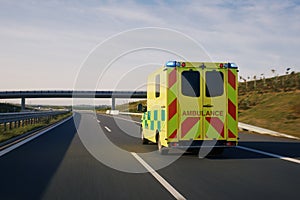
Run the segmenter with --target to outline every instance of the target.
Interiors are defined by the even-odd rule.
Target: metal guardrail
[[[42,118],[50,118],[57,115],[64,114],[69,112],[69,110],[66,110],[62,111],[55,111],[35,112],[28,112],[8,113],[0,113],[0,125],[3,124],[4,128],[5,131],[6,129],[7,124],[9,124],[9,129],[13,128],[12,127],[13,122],[14,123],[14,127],[20,127],[21,125],[23,126],[26,124],[32,124],[38,122]]]
[[[32,118],[36,118],[48,116],[52,116],[66,113],[67,111],[48,111],[44,112],[27,112],[21,113],[23,112],[15,113],[0,113],[0,124],[3,123],[7,123],[22,120]]]

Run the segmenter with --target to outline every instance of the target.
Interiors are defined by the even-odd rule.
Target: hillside
[[[0,103],[0,113],[15,112],[20,112],[21,108],[22,107],[13,104],[5,103]]]
[[[242,122],[261,127],[276,131],[293,135],[300,136],[299,129],[300,131],[300,92],[298,89],[297,91],[264,93],[250,92],[246,94],[239,97],[240,106],[239,113],[239,121]],[[247,106],[245,106],[245,102],[247,102]]]
[[[254,80],[250,81],[245,81],[239,84],[239,121],[253,125],[288,134],[298,136],[300,136],[300,73],[291,73],[290,75],[278,76],[267,79]]]

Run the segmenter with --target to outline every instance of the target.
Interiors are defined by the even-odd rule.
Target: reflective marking
[[[98,123],[100,123],[100,120],[97,120]]]
[[[164,121],[165,121],[165,110],[161,110],[161,120]]]
[[[236,148],[237,148],[253,152],[265,155],[272,157],[279,158],[279,159],[288,161],[293,162],[299,164],[300,164],[300,160],[288,157],[286,157],[279,155],[275,154],[262,151],[246,147],[240,146],[236,146]]]
[[[181,138],[185,137],[186,134],[199,122],[200,118],[198,117],[189,117],[187,118],[182,122],[181,127]]]
[[[228,70],[228,82],[235,91],[236,89],[236,78],[234,74],[233,74],[231,70]]]
[[[134,152],[131,152],[132,155],[148,170],[157,181],[159,181],[162,186],[166,189],[177,199],[187,199],[183,196],[171,185],[161,176],[149,165],[139,156]]]
[[[176,138],[177,136],[177,129],[175,129],[173,133],[168,137],[170,138]]]
[[[168,88],[171,88],[176,82],[177,81],[177,77],[176,68],[175,68],[169,73]]]
[[[215,129],[222,138],[224,138],[224,125],[222,121],[223,120],[218,119],[220,118],[214,117],[206,117],[206,119],[211,126]],[[207,131],[206,135],[208,133]]]
[[[233,102],[229,99],[228,100],[228,112],[232,117],[235,121],[236,119],[236,107]]]
[[[169,116],[168,118],[169,120],[173,118],[172,117],[177,113],[177,99],[176,98],[169,104],[168,108]]]
[[[233,133],[232,132],[229,128],[228,131],[228,138],[236,138],[236,135]]]
[[[111,130],[106,126],[103,127],[109,132],[111,132]]]
[[[158,110],[154,110],[154,120],[158,120]]]

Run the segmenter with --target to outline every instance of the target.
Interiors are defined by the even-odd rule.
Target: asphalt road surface
[[[100,115],[96,116],[92,113],[84,112],[65,122],[33,140],[11,151],[0,157],[0,199],[177,199],[299,199],[300,191],[300,141],[256,134],[240,133],[239,148],[226,148],[221,156],[200,158],[196,155],[175,151],[164,157],[160,156],[156,151],[156,145],[142,145],[139,136],[139,130],[140,124],[129,117],[118,116],[114,118],[110,116]]]

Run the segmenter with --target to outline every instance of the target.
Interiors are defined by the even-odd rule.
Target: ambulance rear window
[[[200,75],[199,71],[183,71],[182,74],[181,86],[182,94],[186,96],[195,97],[199,97],[200,95]]]
[[[222,72],[214,71],[210,71],[206,72],[206,97],[213,97],[222,96],[224,92],[224,79],[223,74]]]

